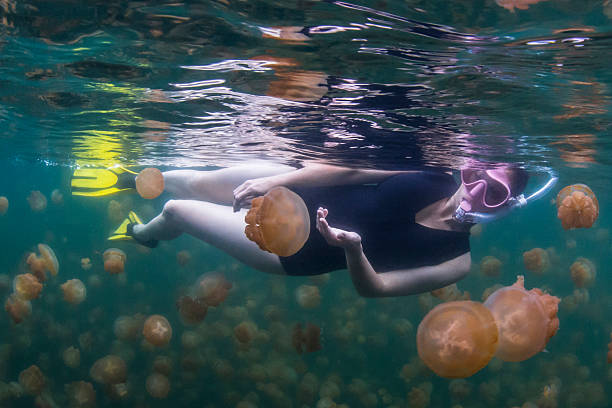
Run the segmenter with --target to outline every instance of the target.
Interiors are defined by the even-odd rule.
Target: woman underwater
[[[209,171],[177,170],[163,172],[165,190],[178,198],[165,203],[162,213],[143,225],[133,211],[109,239],[114,240],[131,239],[150,247],[156,246],[159,240],[170,240],[187,233],[224,251],[252,268],[269,273],[291,275],[315,275],[347,268],[357,292],[366,297],[400,296],[422,293],[449,285],[463,278],[470,270],[469,230],[476,222],[487,222],[544,195],[556,180],[553,176],[546,185],[526,199],[521,194],[527,184],[528,175],[525,170],[512,166],[499,166],[487,169],[465,169],[461,171],[461,185],[451,175],[437,170],[409,171],[364,170],[321,164],[308,164],[301,168],[265,163],[258,163]],[[262,250],[244,234],[246,207],[252,199],[277,186],[285,186],[300,195],[305,202],[311,216],[311,233],[303,248],[292,256],[282,257]],[[119,177],[125,188],[132,188],[133,177]]]

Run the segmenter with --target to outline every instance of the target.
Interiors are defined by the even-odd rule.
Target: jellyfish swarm
[[[298,354],[314,352],[323,349],[320,340],[321,331],[320,327],[310,323],[307,324],[305,330],[302,326],[300,322],[294,326],[292,333],[292,345]]]
[[[5,196],[0,196],[0,215],[5,215],[8,210],[9,205],[9,201],[8,200]]]
[[[78,279],[73,279],[68,281],[61,285],[61,287],[63,294],[64,300],[69,303],[75,305],[79,304],[85,300],[86,294],[86,288],[82,281]]]
[[[470,301],[455,301],[441,304],[432,309],[424,318],[419,325],[417,332],[417,350],[420,358],[429,368],[441,377],[450,378],[463,378],[471,376],[484,367],[494,355],[498,342],[498,331],[496,323],[490,311],[481,303]]]
[[[38,256],[34,253],[30,253],[26,260],[26,262],[32,274],[42,283],[47,280],[46,272],[50,272],[52,276],[56,276],[59,271],[59,263],[53,250],[47,245],[41,243],[37,245],[40,256]]]
[[[36,212],[40,212],[44,210],[47,206],[47,199],[40,191],[36,190],[35,191],[31,191],[27,199],[27,200],[32,211]]]
[[[183,296],[178,299],[176,304],[180,314],[182,321],[186,324],[190,325],[194,325],[199,323],[204,320],[207,313],[207,303],[203,299],[196,297],[187,296]]]
[[[491,277],[495,277],[499,276],[501,271],[502,263],[499,259],[493,256],[485,256],[481,261],[480,265],[480,269],[482,273],[486,276]]]
[[[19,295],[23,299],[29,301],[38,298],[43,286],[40,282],[35,276],[30,273],[22,274],[16,276],[13,284],[15,293]]]
[[[38,395],[42,392],[45,387],[46,383],[45,377],[37,365],[33,365],[28,368],[22,371],[19,375],[19,383],[27,393],[34,396]]]
[[[571,278],[574,283],[575,287],[582,288],[590,286],[594,281],[596,277],[596,268],[594,264],[588,259],[581,257],[579,257],[570,267]]]
[[[96,394],[92,384],[88,382],[82,381],[74,382],[65,385],[65,391],[69,401],[70,407],[77,408],[88,408],[96,406]]]
[[[530,250],[523,253],[523,258],[524,264],[526,269],[537,274],[542,274],[549,267],[550,263],[549,256],[547,251],[541,248],[534,248]]]
[[[32,308],[30,302],[21,298],[18,294],[13,293],[8,298],[5,303],[5,309],[16,325],[20,323],[31,315]]]
[[[170,390],[170,384],[168,378],[164,375],[157,372],[154,372],[147,377],[146,382],[146,390],[153,398],[162,399],[166,398]]]
[[[143,334],[146,340],[151,344],[155,346],[160,347],[167,345],[170,341],[172,336],[172,328],[166,317],[159,315],[152,315],[145,321],[143,329]]]
[[[127,367],[124,360],[122,358],[115,355],[108,355],[97,360],[90,369],[90,376],[97,382],[103,384],[117,384],[125,382],[127,375]]]
[[[195,291],[196,296],[208,305],[216,307],[220,304],[227,298],[229,291],[233,286],[231,282],[227,281],[223,275],[214,273],[212,274],[206,274],[201,277],[196,284]]]
[[[494,292],[484,303],[494,317],[499,331],[499,344],[495,355],[503,361],[519,362],[527,359],[543,350],[550,339],[558,331],[559,321],[557,317],[559,298],[544,293],[537,288],[527,291],[524,287],[524,276],[518,276],[516,283],[511,286],[502,288]]]
[[[156,168],[145,168],[135,177],[136,189],[140,196],[145,199],[153,199],[159,196],[164,191],[164,180],[162,172]]]
[[[282,256],[291,256],[300,250],[307,240],[310,232],[310,221],[307,207],[299,195],[284,187],[275,187],[269,191],[262,197],[252,199],[252,206],[245,217],[246,226],[245,233],[248,239],[255,242],[262,250]]]
[[[124,272],[124,266],[126,259],[126,254],[122,250],[115,248],[109,248],[103,253],[104,269],[111,274],[118,274]]]
[[[562,226],[565,230],[577,228],[590,228],[598,217],[599,211],[599,206],[597,198],[589,187],[583,184],[577,184],[564,187],[558,194],[556,200],[558,210],[557,217],[562,221]]]

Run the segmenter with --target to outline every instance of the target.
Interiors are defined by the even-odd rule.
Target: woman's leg
[[[176,170],[164,172],[165,190],[182,199],[189,199],[200,200],[225,205],[232,205],[233,199],[233,190],[247,180],[271,176],[295,170],[295,168],[286,165],[264,162],[253,162],[238,166],[208,171],[186,170]]]
[[[284,270],[278,256],[261,250],[258,245],[247,238],[244,232],[246,224],[244,220],[246,209],[234,213],[232,207],[194,200],[170,200],[165,205],[162,213],[146,224],[135,225],[133,230],[135,239],[143,241],[174,239],[183,233],[187,233],[208,243],[225,252],[249,266],[263,272],[278,274],[285,274]]]

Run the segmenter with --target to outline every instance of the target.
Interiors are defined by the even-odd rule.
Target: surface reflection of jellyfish
[[[0,196],[0,215],[5,215],[8,210],[9,206],[9,203],[8,199],[4,196]]]
[[[90,376],[97,382],[103,384],[116,384],[125,382],[127,375],[127,367],[125,362],[121,357],[114,355],[108,355],[97,360],[90,369]]]
[[[570,267],[571,278],[576,288],[582,288],[586,287],[591,286],[594,281],[596,277],[596,268],[594,264],[587,258],[579,257]]]
[[[144,168],[136,177],[135,182],[137,191],[142,198],[149,199],[153,199],[159,196],[164,191],[164,180],[162,172],[156,168]]]
[[[168,320],[164,316],[158,315],[152,315],[145,321],[143,329],[143,334],[146,340],[151,344],[155,346],[160,347],[167,345],[170,341],[172,336],[172,328]]]
[[[530,250],[523,253],[523,261],[526,269],[537,274],[541,274],[545,272],[549,267],[550,263],[549,255],[547,251],[541,248],[534,248]]]
[[[511,286],[500,289],[495,292],[486,300],[485,305],[494,317],[499,330],[499,344],[495,355],[503,361],[523,361],[543,350],[550,339],[557,332],[559,325],[559,320],[557,316],[559,298],[544,293],[537,288],[527,291],[524,287],[524,278],[518,275],[516,283]]]
[[[66,366],[72,368],[78,368],[80,365],[80,350],[70,345],[62,354],[62,358]]]
[[[73,279],[68,281],[61,285],[61,289],[63,293],[63,297],[65,301],[71,304],[75,305],[79,304],[85,300],[87,291],[85,286],[81,280],[77,279]]]
[[[419,325],[417,332],[417,349],[419,356],[426,365],[439,376],[447,378],[462,378],[471,376],[485,366],[494,355],[498,341],[498,332],[496,323],[490,311],[482,304],[470,301],[458,301],[444,303],[437,306],[426,315]]]
[[[41,212],[45,210],[47,206],[47,199],[40,191],[36,190],[35,191],[31,191],[27,199],[30,207],[33,212]]]
[[[597,198],[589,187],[583,184],[577,184],[564,187],[558,194],[556,200],[558,210],[557,217],[561,220],[563,228],[567,230],[577,228],[590,228],[597,219],[599,212],[599,206]]]
[[[33,365],[22,371],[19,375],[19,383],[23,388],[25,392],[31,395],[35,396],[41,394],[46,385],[46,379],[44,375],[37,365]]]
[[[497,277],[500,275],[502,264],[501,260],[493,256],[485,256],[480,263],[480,270],[483,275],[490,277]]]
[[[318,287],[313,285],[300,285],[296,290],[295,295],[297,303],[304,309],[312,309],[317,307],[320,305],[321,299],[320,293]]]
[[[32,300],[38,298],[43,286],[40,282],[35,276],[30,273],[20,274],[15,277],[13,286],[15,291],[19,296],[25,300]]]
[[[122,250],[115,248],[109,248],[103,253],[104,269],[111,274],[118,274],[124,272],[126,258],[126,254]]]
[[[156,372],[149,375],[146,380],[146,389],[149,394],[154,398],[159,399],[165,399],[170,391],[170,383],[167,377],[162,374]]]
[[[546,0],[494,0],[498,5],[514,13],[514,8],[521,10],[525,10],[529,8],[530,5],[538,3]]]
[[[5,309],[15,324],[19,324],[30,316],[32,311],[31,304],[29,301],[23,299],[17,294],[13,293],[8,298],[5,303]]]

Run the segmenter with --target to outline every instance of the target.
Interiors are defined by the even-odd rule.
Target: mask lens
[[[504,203],[509,197],[510,193],[506,186],[499,182],[488,177],[487,183],[487,187],[485,197],[485,201],[486,205],[491,206],[496,206]]]

